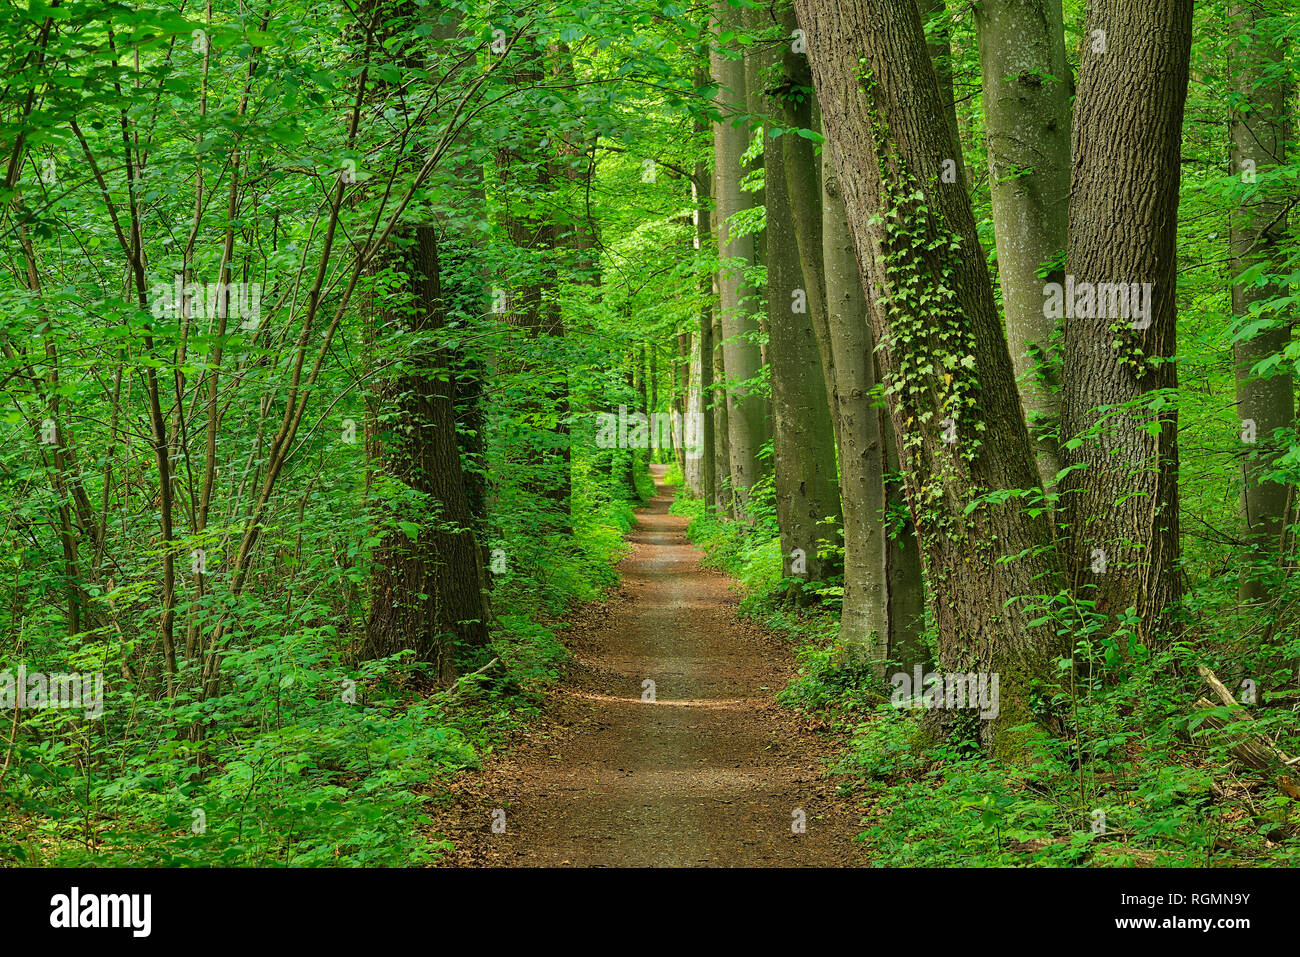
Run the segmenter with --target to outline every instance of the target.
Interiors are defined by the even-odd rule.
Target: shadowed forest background
[[[448,863],[447,796],[548,713],[573,673],[565,623],[603,614],[657,462],[706,564],[735,578],[740,608],[796,669],[774,698],[830,755],[818,770],[852,808],[862,852],[874,865],[1290,866],[1300,849],[1300,630],[1294,320],[1300,276],[1296,0],[755,0],[496,3],[476,0],[16,1],[0,12],[0,865],[374,866]],[[95,686],[97,708],[67,696]]]

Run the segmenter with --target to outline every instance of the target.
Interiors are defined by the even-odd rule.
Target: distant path
[[[658,483],[657,497],[641,512],[629,539],[634,548],[619,566],[623,586],[606,603],[584,607],[564,639],[576,658],[567,679],[553,694],[542,719],[507,752],[489,757],[483,772],[465,775],[456,785],[453,807],[443,809],[436,826],[457,845],[446,863],[464,866],[851,866],[863,863],[862,850],[851,840],[861,830],[859,814],[821,773],[832,743],[805,728],[798,717],[772,701],[792,673],[791,649],[737,616],[726,576],[699,565],[699,554],[685,537],[686,518],[668,514],[672,491]],[[492,811],[505,809],[505,833],[492,833]],[[655,682],[655,704],[642,701],[644,679]],[[806,832],[796,835],[791,827],[798,809],[806,819]],[[657,484],[665,467],[652,466]]]

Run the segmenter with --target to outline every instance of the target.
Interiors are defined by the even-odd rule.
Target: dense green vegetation
[[[236,2],[19,0],[0,11],[0,505],[0,865],[389,865],[435,863],[449,847],[428,818],[448,784],[534,717],[565,668],[565,615],[606,592],[658,460],[709,561],[741,581],[744,611],[788,638],[800,673],[778,700],[844,738],[834,775],[864,808],[863,839],[879,865],[1291,865],[1300,853],[1300,656],[1294,319],[1300,276],[1296,0],[1182,0],[945,4],[937,0],[714,0]],[[1000,675],[998,712],[967,706],[899,708],[897,674]],[[1049,288],[1079,282],[1132,287],[1121,321],[1093,304],[1051,319]],[[97,699],[56,706],[58,675]]]

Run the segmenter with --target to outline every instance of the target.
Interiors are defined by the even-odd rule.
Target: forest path
[[[776,705],[773,698],[793,674],[791,648],[738,616],[726,575],[701,567],[698,552],[685,537],[687,518],[668,514],[673,490],[661,484],[665,467],[653,465],[657,493],[628,537],[633,549],[620,563],[621,587],[607,601],[582,608],[564,638],[574,657],[566,680],[554,690],[541,718],[505,751],[487,758],[483,771],[464,775],[453,784],[452,804],[436,814],[436,825],[457,847],[444,863],[465,866],[851,866],[861,863],[859,812],[821,772],[835,742],[808,730],[797,715]],[[505,833],[492,832],[494,810],[505,810]],[[645,680],[654,681],[654,703],[642,700]],[[805,833],[792,832],[797,811],[807,820]]]

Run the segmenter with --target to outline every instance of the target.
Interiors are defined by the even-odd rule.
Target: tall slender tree
[[[840,508],[836,476],[834,431],[819,347],[810,310],[809,288],[820,285],[819,276],[806,277],[802,272],[780,138],[764,136],[766,213],[769,352],[773,407],[775,488],[778,523],[787,575],[817,580],[823,577],[818,542],[826,534],[819,523],[828,518],[839,524]],[[818,266],[820,257],[809,257]]]
[[[1274,277],[1281,272],[1288,224],[1286,191],[1275,182],[1276,168],[1285,163],[1291,127],[1290,90],[1282,28],[1283,6],[1270,0],[1230,3],[1229,24],[1232,34],[1230,57],[1234,108],[1230,116],[1230,152],[1233,171],[1241,179],[1244,199],[1231,215],[1231,269],[1237,278],[1249,270],[1263,270],[1263,281],[1236,278],[1232,287],[1233,314],[1247,330],[1234,347],[1237,408],[1244,443],[1242,513],[1247,539],[1265,560],[1275,555],[1283,529],[1290,490],[1286,484],[1265,479],[1284,449],[1274,440],[1277,431],[1294,428],[1294,380],[1287,372],[1262,376],[1253,371],[1257,364],[1284,351],[1291,339],[1291,320],[1266,306],[1284,294]],[[1254,601],[1267,597],[1266,572],[1253,567],[1241,578],[1241,598]]]
[[[1059,424],[1059,380],[1054,338],[1057,322],[1045,315],[1043,293],[1044,282],[1063,282],[1069,193],[1070,157],[1070,100],[1060,0],[985,0],[973,8],[978,37],[997,263],[1008,342],[1043,484],[1052,487],[1062,464],[1054,433]]]
[[[719,276],[720,305],[726,389],[729,471],[737,518],[746,518],[747,492],[762,472],[758,454],[767,437],[767,403],[752,382],[757,378],[762,363],[757,324],[752,318],[753,292],[744,279],[744,269],[755,261],[754,237],[737,229],[733,218],[752,207],[752,196],[741,189],[742,159],[749,145],[750,125],[739,119],[747,115],[745,61],[715,46],[711,54],[712,72],[719,85],[718,102],[723,116],[714,126],[718,245],[723,261]],[[717,31],[740,29],[739,11],[724,0],[715,0],[714,7]]]

